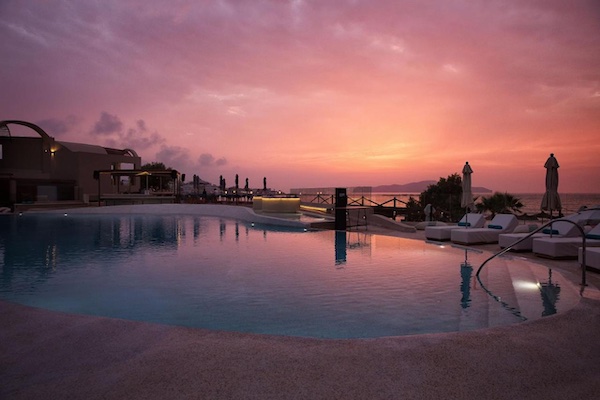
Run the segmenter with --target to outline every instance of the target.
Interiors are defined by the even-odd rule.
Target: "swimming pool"
[[[496,301],[484,291],[474,277],[474,271],[489,254],[416,241],[357,232],[309,231],[298,228],[279,228],[224,218],[193,215],[26,215],[0,218],[0,299],[53,310],[211,329],[270,334],[327,338],[364,338],[470,330],[516,323],[526,319],[534,319],[573,307],[579,301],[578,289],[558,273],[517,257],[496,259],[482,271],[482,281],[502,302]]]

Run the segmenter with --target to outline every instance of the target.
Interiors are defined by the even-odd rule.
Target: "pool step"
[[[511,267],[512,260],[507,258],[502,257],[494,260],[493,263],[482,270],[482,280],[487,288],[495,297],[488,296],[489,301],[488,327],[499,326],[521,321],[520,316],[519,302],[513,284],[508,283],[512,282]]]
[[[552,269],[543,269],[535,268],[530,264],[526,262],[515,262],[514,267],[511,272],[513,283],[521,311],[529,319],[534,319],[550,315],[569,309],[579,302],[580,298],[579,294],[575,288],[569,285],[564,285],[566,282],[563,276],[557,272],[553,273]]]
[[[535,319],[540,317],[542,299],[538,284],[543,277],[533,271],[530,264],[515,260],[511,267],[511,277],[518,303],[518,307],[522,314],[528,319]]]
[[[478,266],[474,264],[469,290],[472,301],[468,307],[461,309],[461,317],[459,322],[458,331],[464,331],[473,329],[484,326],[491,327],[504,325],[511,323],[519,322],[519,318],[517,317],[509,310],[492,297],[486,293],[475,276]],[[491,291],[493,295],[499,297],[501,301],[513,307],[517,307],[517,301],[514,291],[510,282],[510,275],[505,260],[499,258],[491,268],[484,268],[481,272],[480,276],[483,283],[487,289]],[[461,282],[461,292],[464,292],[464,288]]]

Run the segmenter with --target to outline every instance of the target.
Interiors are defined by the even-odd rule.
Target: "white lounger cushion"
[[[543,231],[533,235],[512,248],[513,251],[531,251],[532,249],[534,238],[557,237],[572,237],[577,235],[579,231],[577,227],[571,223],[563,221],[559,221],[551,224],[552,235],[549,233],[544,233],[544,231],[550,232],[550,226]],[[499,235],[498,243],[501,248],[505,248],[528,235],[530,233],[504,233]],[[578,214],[573,214],[565,218],[576,222]]]
[[[461,229],[453,230],[451,233],[451,241],[455,243],[464,244],[473,244],[494,243],[498,242],[499,234],[511,232],[518,226],[518,219],[512,214],[497,214],[494,218],[488,225],[486,228]],[[497,228],[491,228],[489,227],[499,227]]]
[[[537,255],[553,258],[576,258],[578,255],[578,248],[583,246],[582,245],[583,240],[579,234],[578,236],[568,237],[547,237],[533,239],[532,251]],[[586,234],[586,247],[600,247],[600,239],[595,239],[595,237],[600,237],[600,223]]]
[[[457,225],[443,226],[429,226],[425,228],[425,235],[427,239],[437,240],[439,241],[450,240],[451,236],[451,231],[455,229],[466,229],[479,228],[484,227],[485,219],[483,214],[472,213],[468,213],[463,216]],[[461,226],[465,224],[469,225]]]
[[[586,246],[586,266],[594,268],[600,270],[600,247],[595,247],[587,248]],[[578,251],[578,260],[580,264],[584,261],[582,259],[583,253],[583,249],[580,247]]]

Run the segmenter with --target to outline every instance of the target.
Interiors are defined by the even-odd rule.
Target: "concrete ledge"
[[[369,221],[370,224],[382,227],[388,229],[393,230],[410,233],[416,232],[416,228],[413,226],[399,222],[393,220],[384,216],[376,214],[371,214],[373,215],[369,215],[370,220]]]
[[[14,204],[14,212],[16,213],[29,211],[46,210],[66,209],[75,208],[86,208],[90,206],[90,203],[85,203],[81,201],[59,201],[55,202],[51,201],[41,201],[43,202],[25,203],[18,203]]]

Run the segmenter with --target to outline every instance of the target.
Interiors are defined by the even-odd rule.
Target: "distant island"
[[[405,184],[401,184],[381,185],[372,187],[372,192],[377,193],[420,193],[426,190],[429,185],[436,184],[438,181],[430,180],[425,181],[415,182]],[[472,189],[473,193],[490,193],[493,191],[484,187],[478,187],[474,186]]]

